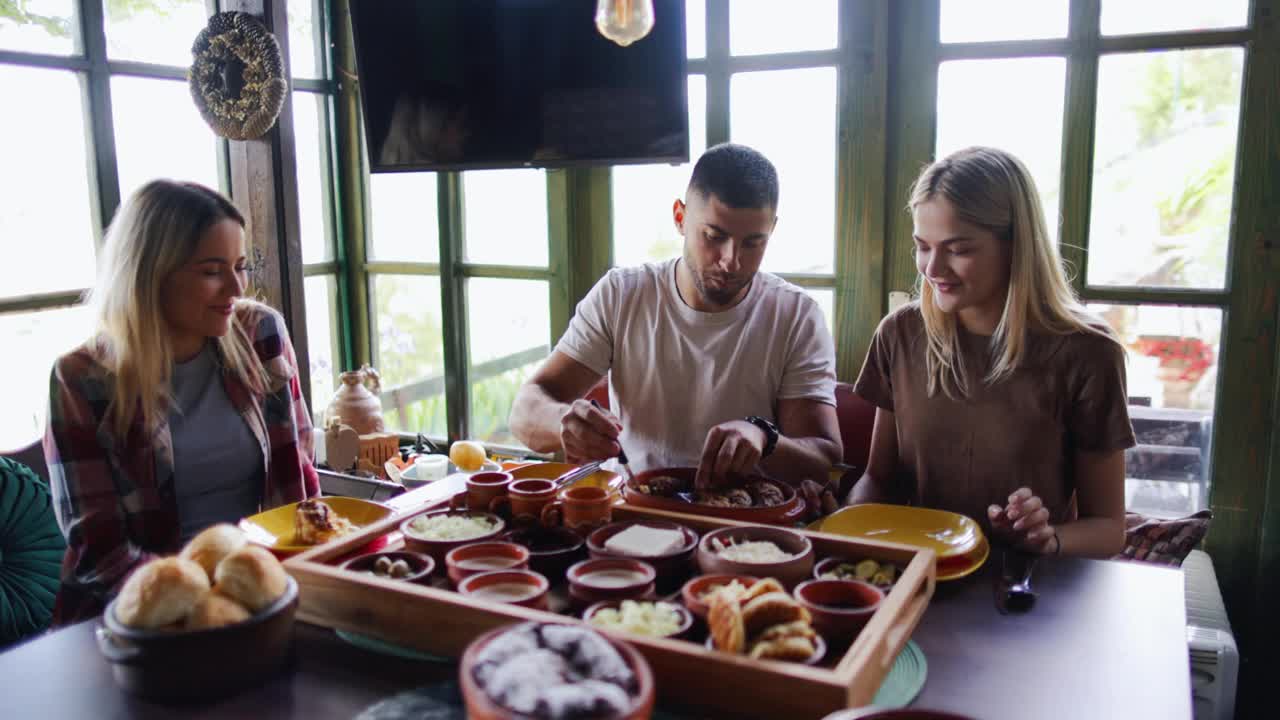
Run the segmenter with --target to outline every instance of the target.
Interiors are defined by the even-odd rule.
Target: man
[[[834,398],[834,348],[819,307],[803,290],[759,269],[777,218],[778,184],[776,169],[761,153],[742,145],[722,144],[709,149],[696,163],[683,201],[673,202],[673,223],[684,239],[683,257],[609,272],[578,305],[576,315],[547,362],[517,393],[509,425],[522,442],[541,453],[563,449],[571,463],[613,458],[624,449],[633,470],[696,465],[699,487],[724,484],[731,476],[760,471],[801,488],[812,509],[835,506],[834,498],[823,492],[830,468],[842,455]],[[580,398],[609,372],[612,414]]]

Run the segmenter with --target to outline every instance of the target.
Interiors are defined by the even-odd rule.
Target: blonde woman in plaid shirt
[[[301,395],[295,356],[281,315],[265,305],[243,297],[246,280],[244,219],[232,204],[216,192],[196,184],[156,180],[136,191],[119,210],[107,232],[97,281],[90,298],[97,325],[89,341],[57,360],[50,381],[50,412],[44,443],[58,520],[68,543],[54,618],[55,626],[98,614],[131,570],[154,555],[175,552],[184,540],[208,525],[319,494],[318,480],[313,466],[309,415]]]

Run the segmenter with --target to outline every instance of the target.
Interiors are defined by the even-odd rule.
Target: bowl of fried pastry
[[[152,558],[134,570],[105,610],[97,634],[98,648],[112,667],[115,680],[128,692],[159,701],[188,701],[220,698],[257,683],[284,667],[290,653],[294,618],[298,604],[298,586],[271,552],[248,541],[244,533],[234,526],[220,523],[196,535],[176,556]]]

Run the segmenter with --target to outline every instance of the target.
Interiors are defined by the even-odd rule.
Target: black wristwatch
[[[780,432],[777,426],[769,420],[758,416],[753,415],[745,418],[746,421],[754,425],[763,431],[766,436],[766,441],[762,452],[761,458],[769,457],[774,452],[779,438]]]

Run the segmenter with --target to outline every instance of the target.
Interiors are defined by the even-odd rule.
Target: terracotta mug
[[[496,508],[501,505],[500,500],[508,494],[508,489],[513,479],[511,473],[500,471],[477,472],[466,478],[466,490],[453,496],[450,501],[450,507],[455,510],[466,509],[476,512],[497,512]]]
[[[595,486],[581,486],[568,488],[560,493],[559,499],[544,506],[541,512],[540,518],[543,525],[552,527],[563,524],[567,528],[580,532],[587,531],[611,522],[614,497],[608,490]]]
[[[509,506],[511,519],[516,520],[521,519],[530,520],[535,523],[539,522],[544,507],[555,499],[558,489],[555,483],[551,480],[540,478],[526,478],[513,481],[507,487],[507,496],[494,500],[492,512],[501,514],[500,510]]]

